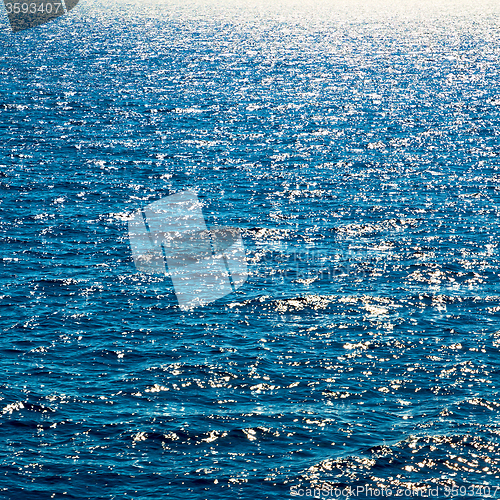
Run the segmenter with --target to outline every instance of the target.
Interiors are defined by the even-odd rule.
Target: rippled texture
[[[499,390],[499,230],[500,8],[496,2],[331,3],[254,5],[181,2],[82,2],[71,14],[45,27],[12,36],[3,17],[0,62],[0,365],[1,493],[4,498],[246,498],[290,498],[291,486],[403,486],[419,492],[435,486],[500,485]],[[242,227],[251,276],[236,293],[200,309],[180,312],[169,279],[136,273],[127,239],[127,217],[138,208],[183,189],[198,189],[208,224]]]

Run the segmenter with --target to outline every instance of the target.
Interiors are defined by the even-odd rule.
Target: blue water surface
[[[298,3],[82,1],[70,14],[45,26],[12,35],[3,13],[0,35],[0,417],[0,496],[9,499],[236,499],[285,499],[308,488],[401,488],[415,497],[439,487],[439,497],[477,498],[500,498],[500,263],[499,259],[500,163],[500,5],[489,1],[320,2]],[[208,226],[227,225],[242,228],[250,276],[237,292],[187,313],[179,309],[170,278],[137,273],[126,234],[130,213],[158,199],[188,189],[197,190]]]

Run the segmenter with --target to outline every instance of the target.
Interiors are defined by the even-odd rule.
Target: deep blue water
[[[409,489],[416,496],[439,486],[439,498],[446,498],[446,487],[462,487],[460,498],[500,498],[500,263],[499,259],[500,163],[500,6],[493,2],[322,3],[294,4],[100,2],[83,1],[72,13],[48,25],[13,35],[2,13],[0,68],[0,491],[5,499],[102,498],[287,499],[294,488],[365,486]],[[197,189],[208,224],[242,227],[250,277],[238,291],[205,307],[182,313],[169,279],[136,272],[128,243],[127,220],[131,212],[163,197],[187,189]],[[490,497],[478,485],[490,485]]]

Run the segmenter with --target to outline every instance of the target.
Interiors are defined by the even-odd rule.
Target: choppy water
[[[0,68],[0,400],[1,498],[181,498],[212,499],[290,498],[291,488],[366,486],[410,489],[416,495],[436,486],[469,488],[459,497],[488,498],[473,485],[491,485],[491,497],[500,497],[499,380],[500,367],[499,232],[500,7],[495,2],[389,3],[234,4],[82,2],[73,13],[45,27],[12,36],[2,13]],[[250,272],[248,282],[234,294],[190,313],[179,311],[170,280],[136,273],[126,235],[128,214],[148,203],[184,189],[197,189],[209,224],[242,227]]]

